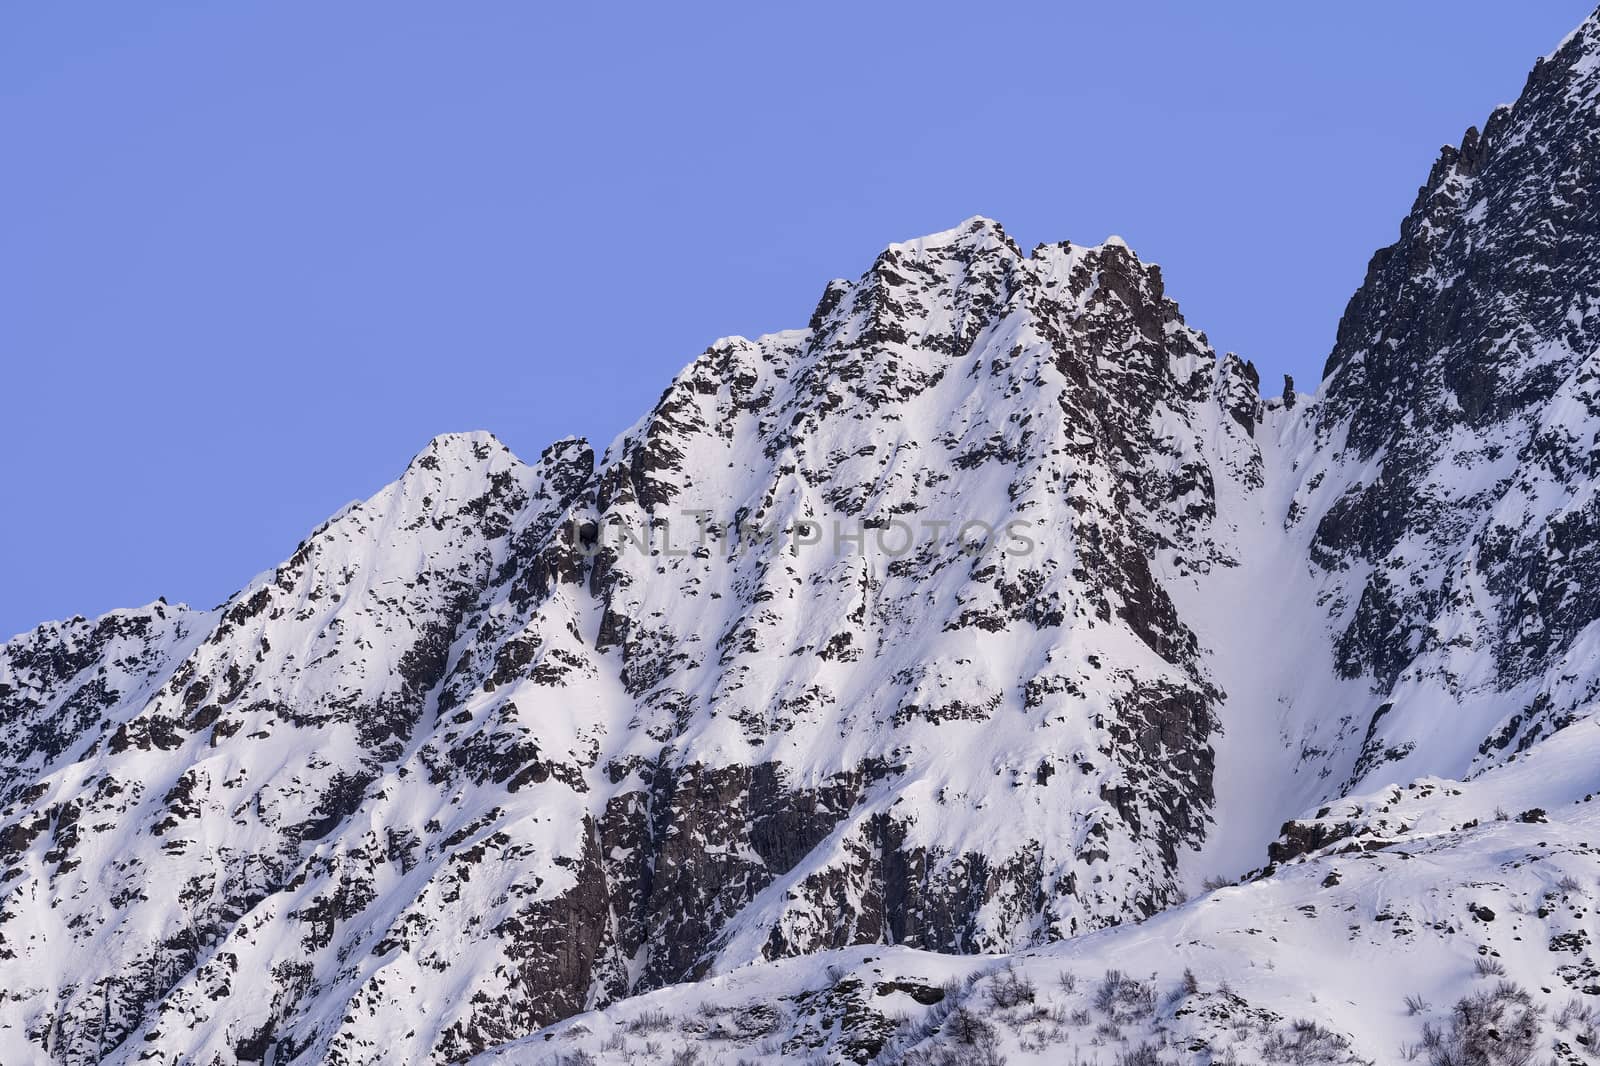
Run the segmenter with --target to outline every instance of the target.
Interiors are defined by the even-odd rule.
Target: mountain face
[[[1318,489],[1340,495],[1321,520],[1312,551],[1318,564],[1351,573],[1340,592],[1357,607],[1334,649],[1342,673],[1372,675],[1403,713],[1430,689],[1452,702],[1491,704],[1473,715],[1473,729],[1492,726],[1473,756],[1477,767],[1534,743],[1573,720],[1598,691],[1582,633],[1600,614],[1600,509],[1593,483],[1600,466],[1600,332],[1592,306],[1600,293],[1600,206],[1592,197],[1600,170],[1594,114],[1600,87],[1593,19],[1532,73],[1522,97],[1440,156],[1395,244],[1374,256],[1366,281],[1347,308],[1329,364],[1320,432],[1330,473],[1339,463],[1357,472]],[[1366,756],[1392,759],[1420,741],[1427,716],[1397,714],[1376,728]],[[1485,688],[1498,692],[1489,702],[1474,699]]]
[[[1600,998],[1592,838],[1600,602],[1600,218],[1589,194],[1600,162],[1600,22],[1593,17],[1532,73],[1522,97],[1440,157],[1394,245],[1378,253],[1345,315],[1319,391],[1263,401],[1253,365],[1214,351],[1126,244],[1019,246],[986,218],[886,250],[858,280],[830,282],[805,330],[717,341],[607,450],[564,439],[527,465],[485,433],[436,438],[389,488],[329,519],[278,566],[208,613],[166,604],[43,626],[0,650],[0,1059],[9,1062],[315,1063],[668,1061],[713,1041],[735,1059],[935,1063],[1101,1050],[1122,1060],[1390,1061],[1410,1026],[1331,1006],[1395,991],[1361,975],[1392,957],[1441,998],[1482,958],[1530,986]],[[1561,1061],[1591,1062],[1580,1012],[1562,1022],[1513,985],[1416,1040],[1433,1061],[1508,1062],[1557,1038]],[[1436,1058],[1473,1045],[1492,1027],[1497,1058]],[[1318,972],[1343,951],[1365,968]]]

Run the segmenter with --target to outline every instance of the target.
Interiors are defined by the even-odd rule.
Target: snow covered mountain
[[[209,613],[164,604],[39,627],[0,648],[0,1062],[45,1063],[729,1062],[1401,1061],[1467,1062],[1594,1061],[1600,1013],[1593,794],[1600,791],[1600,417],[1599,16],[1537,65],[1521,98],[1441,156],[1394,245],[1376,254],[1315,393],[1262,400],[1256,371],[1188,326],[1154,268],[1119,241],[1022,249],[986,218],[886,250],[858,280],[830,282],[806,329],[714,344],[672,381],[653,410],[603,452],[568,438],[526,465],[486,433],[436,438],[389,488],[331,518],[279,565]]]

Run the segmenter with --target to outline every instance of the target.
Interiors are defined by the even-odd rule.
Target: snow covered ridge
[[[567,438],[525,463],[486,433],[438,437],[386,488],[314,530],[286,561],[209,613],[163,605],[43,626],[0,650],[0,1063],[672,1062],[1449,1062],[1596,1061],[1595,795],[1600,792],[1600,391],[1597,308],[1600,33],[1593,18],[1535,70],[1521,99],[1446,153],[1350,305],[1321,388],[1264,402],[1253,365],[1215,352],[1126,244],[1019,246],[986,218],[886,250],[857,280],[830,282],[805,330],[718,341],[673,380],[652,411],[603,451]],[[686,514],[705,543],[661,539]],[[1005,530],[1025,530],[1031,550],[1010,553]]]

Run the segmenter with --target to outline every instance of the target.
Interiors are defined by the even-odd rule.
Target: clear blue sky
[[[167,598],[208,606],[281,559],[325,515],[389,481],[434,433],[487,427],[527,458],[568,432],[606,441],[651,405],[670,376],[715,337],[803,325],[827,278],[859,273],[881,246],[986,213],[1024,243],[1121,235],[1164,272],[1190,321],[1261,367],[1271,390],[1283,371],[1314,384],[1343,306],[1373,250],[1390,241],[1439,147],[1518,93],[1528,69],[1590,10],[1584,2],[1182,3],[950,5],[925,3],[560,5],[490,0],[460,4],[334,3],[11,4],[0,13],[0,499],[0,636],[48,619]]]

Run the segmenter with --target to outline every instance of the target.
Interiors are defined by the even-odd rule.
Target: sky
[[[717,337],[803,326],[828,278],[859,274],[885,244],[947,228],[976,213],[999,219],[1020,244],[1123,236],[1144,260],[1159,263],[1189,322],[1259,366],[1268,392],[1289,372],[1303,391],[1316,383],[1340,314],[1374,250],[1390,242],[1439,148],[1518,94],[1528,72],[1590,9],[1570,0],[1306,4],[1273,2],[656,4],[175,2],[5,5],[0,27],[0,638],[47,620],[167,599],[209,607],[289,555],[303,535],[346,502],[373,494],[438,432],[488,428],[526,459],[570,433],[604,444],[648,409],[673,374]]]

